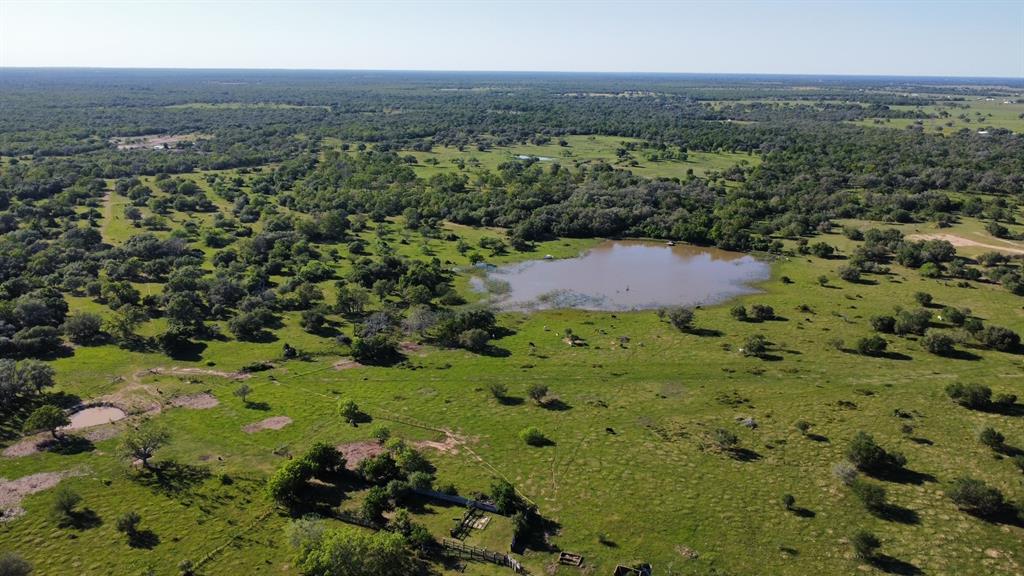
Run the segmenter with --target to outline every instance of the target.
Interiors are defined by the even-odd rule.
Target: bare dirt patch
[[[376,441],[361,441],[336,446],[336,449],[345,457],[347,469],[354,470],[361,461],[378,455],[384,452],[385,448]]]
[[[292,423],[292,419],[286,416],[275,416],[253,423],[247,425],[242,428],[245,433],[254,433],[263,430],[278,430]]]
[[[12,480],[0,479],[0,522],[8,521],[25,513],[25,511],[21,506],[21,502],[26,496],[55,487],[64,478],[83,475],[84,471],[80,469],[73,469],[59,472],[52,472],[38,473]]]
[[[116,137],[111,139],[111,143],[115,144],[118,150],[129,150],[145,148],[154,148],[158,147],[162,149],[172,147],[180,142],[192,141],[208,136],[201,134],[191,134],[165,135],[156,134],[152,135],[147,135],[128,137]]]
[[[429,440],[417,441],[411,444],[417,448],[429,448],[444,453],[459,454],[458,448],[465,443],[465,439],[450,432],[445,431],[446,436],[445,440],[441,442]]]
[[[1024,254],[1024,248],[1006,243],[1002,245],[984,243],[968,238],[951,234],[916,234],[906,237],[911,240],[944,240],[956,247],[975,247],[984,248],[1000,252],[1014,254]]]
[[[220,404],[217,398],[210,394],[204,393],[180,396],[173,398],[170,402],[172,406],[192,409],[211,409]]]
[[[359,368],[363,367],[364,365],[354,360],[348,359],[344,360],[341,360],[333,364],[333,370],[345,370]]]
[[[2,453],[4,457],[14,458],[27,456],[35,453],[42,449],[45,441],[49,438],[49,434],[37,434],[23,439],[20,441],[5,448]]]

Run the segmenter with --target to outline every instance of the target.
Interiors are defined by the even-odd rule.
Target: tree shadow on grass
[[[511,352],[507,349],[493,345],[488,345],[477,353],[481,355],[489,357],[502,358],[511,357]]]
[[[702,337],[720,337],[724,335],[722,331],[713,329],[701,328],[692,328],[688,330],[687,329],[686,333],[697,336]]]
[[[545,409],[551,411],[565,411],[569,410],[573,407],[559,398],[549,398],[539,405]]]
[[[958,360],[975,361],[979,361],[982,357],[973,353],[960,349],[956,349],[948,353],[942,354],[943,357]]]
[[[85,509],[72,511],[65,516],[59,524],[63,527],[69,527],[78,530],[86,530],[98,527],[103,524],[102,520],[96,512],[86,507]]]
[[[922,570],[913,564],[884,554],[880,554],[871,559],[871,564],[883,572],[890,574],[895,574],[903,576],[914,576],[924,574]]]
[[[829,438],[823,435],[814,433],[808,433],[804,436],[812,441],[822,443],[826,443],[830,442]]]
[[[926,482],[933,483],[937,481],[936,477],[930,474],[918,472],[905,468],[892,468],[868,474],[880,480],[904,484],[920,485]]]
[[[890,503],[885,505],[878,513],[877,516],[882,519],[903,524],[914,525],[920,524],[920,516],[916,511]]]
[[[728,450],[728,454],[732,459],[743,462],[751,462],[760,460],[762,457],[758,452],[745,448],[733,448]]]
[[[58,440],[45,443],[45,449],[50,452],[62,455],[73,455],[91,451],[95,449],[93,442],[82,436],[68,434],[63,436]]]
[[[131,548],[142,549],[153,549],[160,543],[160,539],[158,535],[152,531],[147,529],[148,530],[139,530],[129,536],[128,543]]]
[[[796,516],[800,518],[804,518],[809,519],[816,517],[816,513],[809,509],[802,507],[793,507],[790,511]]]
[[[921,437],[908,437],[909,440],[917,444],[929,446],[934,445],[934,442],[928,439]]]
[[[525,401],[524,397],[512,396],[502,396],[496,399],[499,403],[505,406],[517,406],[522,405]]]
[[[900,361],[908,361],[913,359],[911,356],[904,354],[896,352],[887,351],[875,355],[875,357],[891,360]]]
[[[136,476],[136,480],[142,484],[160,492],[171,494],[185,492],[210,477],[209,468],[180,463],[172,460],[167,460],[154,465],[147,469],[142,469]]]
[[[208,346],[203,342],[189,341],[175,348],[168,356],[175,360],[196,362],[202,360],[202,354]]]
[[[247,401],[244,406],[248,409],[260,411],[268,411],[272,408],[267,402],[261,401],[257,401],[255,402],[251,401]]]

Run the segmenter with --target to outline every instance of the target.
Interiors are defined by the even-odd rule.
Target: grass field
[[[619,159],[616,152],[624,142],[641,143],[639,139],[594,135],[573,135],[564,137],[567,146],[560,146],[556,140],[544,145],[519,145],[504,147],[495,147],[485,151],[468,148],[462,151],[452,147],[439,146],[428,152],[402,151],[403,155],[410,154],[416,157],[418,161],[414,168],[418,176],[426,178],[438,173],[461,171],[456,162],[464,163],[464,170],[471,172],[476,168],[495,171],[500,164],[521,156],[538,157],[544,163],[558,163],[573,167],[601,161],[629,170],[637,175],[652,178],[660,177],[686,179],[689,171],[701,178],[712,172],[721,172],[735,165],[742,164],[755,166],[761,162],[759,157],[742,153],[689,151],[687,160],[648,160],[643,149],[631,152],[629,158]],[[637,165],[630,164],[635,160]]]
[[[965,473],[985,479],[1021,504],[1024,485],[1020,472],[975,439],[986,424],[1006,433],[1008,445],[1024,449],[1020,417],[968,411],[948,401],[942,389],[951,382],[983,382],[998,392],[1019,392],[1024,384],[1024,357],[967,347],[958,359],[930,355],[912,338],[888,337],[891,355],[874,359],[840,349],[871,333],[870,316],[915,306],[914,292],[929,291],[937,304],[966,307],[985,321],[1024,332],[1024,310],[1018,297],[995,285],[975,282],[965,289],[894,265],[892,274],[853,284],[837,279],[840,258],[784,257],[773,260],[773,278],[737,302],[770,304],[783,319],[761,323],[737,322],[728,314],[733,302],[696,311],[701,335],[681,333],[651,311],[618,313],[567,310],[500,314],[499,323],[511,333],[495,342],[500,355],[408,346],[407,363],[389,368],[333,369],[347,350],[332,340],[301,331],[297,313],[286,313],[273,342],[245,343],[229,338],[205,342],[194,358],[174,361],[160,354],[131,352],[109,345],[82,347],[55,362],[60,390],[88,399],[158,389],[157,399],[208,392],[220,402],[210,409],[165,408],[155,417],[173,431],[172,441],[155,460],[177,462],[180,472],[164,482],[143,481],[114,454],[118,438],[97,439],[93,450],[71,455],[48,453],[0,459],[0,477],[11,479],[42,472],[77,470],[81,475],[65,479],[98,519],[81,528],[59,528],[49,515],[53,489],[24,498],[25,515],[0,524],[0,550],[15,549],[36,564],[38,573],[117,574],[173,574],[181,560],[200,562],[200,575],[296,574],[283,533],[289,519],[272,506],[262,491],[267,473],[317,440],[338,444],[370,439],[373,426],[383,424],[408,441],[445,440],[444,434],[407,423],[451,431],[465,442],[446,452],[424,449],[437,468],[438,483],[454,483],[464,495],[487,490],[496,474],[508,478],[560,527],[550,546],[584,555],[585,573],[609,574],[617,563],[651,562],[659,574],[844,574],[881,571],[855,561],[846,540],[858,529],[870,529],[882,538],[890,572],[913,574],[1021,574],[1023,527],[987,522],[959,512],[943,493],[947,482]],[[883,483],[900,514],[888,520],[871,516],[831,474],[852,435],[867,430],[885,447],[905,452],[912,475]],[[434,256],[453,266],[469,264],[452,241],[423,237],[391,221],[379,232],[399,254],[412,258]],[[277,367],[246,380],[253,390],[249,407],[231,394],[238,382],[211,374],[151,374],[149,368],[231,371],[268,359]],[[102,228],[105,241],[119,244],[136,231],[123,217],[124,198],[112,192],[105,204]],[[534,251],[486,258],[493,263],[580,253],[597,240],[560,240],[539,244]],[[136,510],[157,540],[150,548],[129,548],[114,522],[126,510]],[[426,504],[415,517],[443,537],[462,510]],[[505,552],[511,531],[506,519],[497,518],[469,542]],[[714,428],[725,428],[740,436],[743,459],[702,448]],[[531,550],[522,559],[532,574],[577,574],[579,568],[551,568],[557,553]],[[593,140],[580,136],[569,141],[575,159],[594,159],[614,148],[618,139]],[[334,413],[338,397],[353,398],[375,422],[352,428]],[[492,167],[511,154],[553,155],[558,145],[467,153]],[[763,334],[773,343],[769,359],[749,358],[738,352],[748,335]],[[544,409],[525,398],[528,384],[545,383],[560,401]],[[537,449],[524,445],[517,433],[529,424],[539,427],[554,443]],[[272,416],[288,416],[293,422],[282,429],[245,433],[242,427]],[[472,246],[501,230],[445,226]],[[513,399],[500,404],[486,391],[491,383],[505,383]],[[312,354],[309,360],[281,360],[284,342]],[[482,575],[509,573],[494,566],[470,562],[464,573]],[[347,248],[340,244],[331,264],[341,276],[347,272]],[[856,244],[837,233],[821,238],[848,254]],[[977,222],[967,220],[945,233],[983,235]],[[87,298],[70,298],[72,310],[107,310]],[[560,337],[568,327],[590,344],[569,348]],[[354,491],[339,497],[340,508],[355,509],[364,494]],[[741,159],[714,154],[703,166],[715,170]],[[780,497],[794,494],[799,513],[784,510]],[[361,234],[374,254],[378,231],[371,228]],[[793,428],[797,419],[812,422],[812,437]],[[441,171],[457,152],[438,148]],[[454,283],[471,300],[465,275]],[[351,334],[353,326],[336,316],[340,331]],[[675,175],[686,166],[652,166]],[[753,430],[737,423],[749,416],[759,424]],[[142,332],[155,335],[162,325],[155,320]],[[172,213],[173,220],[210,217]]]
[[[1004,99],[970,99],[957,104],[967,104],[967,109],[942,106],[892,106],[893,109],[904,110],[919,110],[937,117],[923,120],[901,119],[865,120],[857,123],[864,125],[904,128],[913,124],[921,124],[926,131],[952,133],[966,128],[975,132],[986,127],[1004,128],[1019,133],[1024,131],[1024,101],[1009,103]],[[948,113],[948,117],[939,117],[942,112]]]

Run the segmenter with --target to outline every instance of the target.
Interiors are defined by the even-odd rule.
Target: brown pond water
[[[126,418],[126,413],[117,407],[97,406],[84,409],[74,413],[69,416],[70,424],[62,429],[69,430],[76,430],[109,423],[117,421]]]
[[[489,293],[493,301],[503,309],[522,310],[553,308],[577,308],[593,310],[633,310],[675,305],[691,306],[718,303],[740,295],[757,292],[750,284],[770,278],[770,266],[748,255],[711,248],[703,248],[686,245],[670,246],[660,243],[640,241],[607,241],[576,258],[556,260],[535,260],[508,266],[487,269],[484,275],[470,280],[476,290]]]

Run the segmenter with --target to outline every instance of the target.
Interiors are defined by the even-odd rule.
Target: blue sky
[[[719,1],[570,1],[356,2],[334,1],[125,1],[121,2],[0,0],[0,66],[46,66],[353,69],[693,72],[993,76],[1024,78],[1024,0],[991,2]]]

